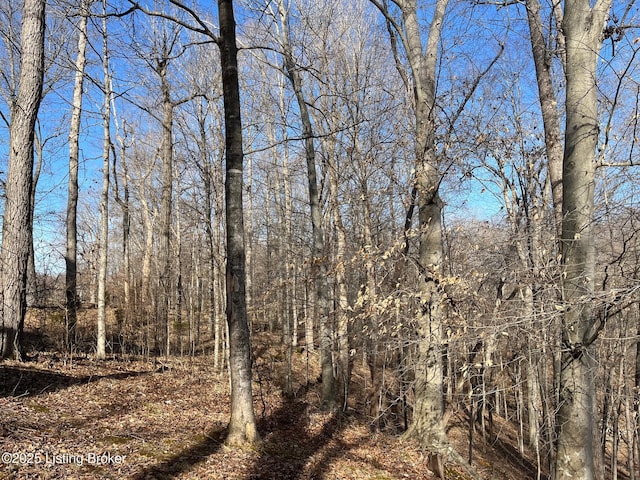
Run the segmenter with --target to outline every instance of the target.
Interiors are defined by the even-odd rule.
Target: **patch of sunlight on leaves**
[[[149,403],[145,405],[145,409],[149,414],[154,415],[159,415],[163,413],[164,413],[164,409],[159,405],[156,403]]]
[[[468,480],[468,477],[461,473],[453,469],[448,468],[450,467],[445,466],[445,470],[446,478],[449,480]]]
[[[202,444],[207,442],[211,439],[206,434],[202,433],[194,436],[193,437],[193,441],[198,444]]]
[[[111,435],[110,435],[103,437],[100,441],[108,444],[115,445],[120,445],[125,444],[131,441],[132,439],[131,437],[125,436]]]
[[[379,467],[374,465],[370,465],[376,470],[369,469],[362,465],[356,466],[348,466],[347,469],[351,475],[355,478],[365,478],[369,480],[393,480],[394,477],[389,476],[388,472],[381,471],[379,470],[384,470],[384,464]]]
[[[170,451],[164,450],[157,446],[151,445],[141,448],[138,453],[141,455],[155,460],[164,462],[172,458],[173,454]]]
[[[50,408],[44,405],[37,403],[33,403],[28,405],[31,409],[37,412],[42,413],[48,413],[50,410]]]
[[[369,463],[373,468],[378,469],[384,469],[384,464],[380,461],[374,458],[370,459],[369,458]]]

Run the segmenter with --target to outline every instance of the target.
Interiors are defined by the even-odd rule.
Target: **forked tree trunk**
[[[8,169],[5,194],[6,198],[2,229],[2,247],[0,253],[2,309],[2,315],[0,327],[0,358],[15,357],[22,360],[23,356],[21,337],[26,311],[26,291],[27,269],[32,240],[31,227],[32,214],[31,195],[33,187],[34,145],[34,129],[42,96],[44,71],[45,0],[25,0],[23,5],[21,35],[21,53],[19,83],[17,94],[11,106],[11,116]]]
[[[259,441],[259,435],[257,431],[252,398],[251,350],[247,317],[245,290],[245,265],[243,203],[243,155],[242,132],[235,25],[232,0],[218,0],[220,30],[220,46],[225,119],[226,169],[225,193],[226,197],[227,247],[227,267],[226,278],[227,300],[227,321],[229,333],[229,367],[231,379],[231,416],[227,439],[228,444],[236,444],[255,443]]]
[[[415,149],[416,161],[416,181],[419,215],[419,310],[417,316],[417,356],[415,366],[415,398],[413,420],[405,435],[418,439],[424,446],[439,451],[447,444],[444,421],[443,376],[442,352],[444,312],[442,302],[443,296],[438,285],[443,274],[443,248],[441,218],[442,204],[439,194],[441,179],[435,145],[435,127],[436,69],[439,43],[448,0],[438,0],[432,18],[426,45],[423,50],[416,0],[400,1],[404,29],[405,48],[414,80],[416,135]]]

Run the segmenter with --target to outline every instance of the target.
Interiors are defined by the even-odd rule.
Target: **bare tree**
[[[243,150],[235,23],[232,0],[218,0],[220,28],[219,44],[221,56],[225,121],[226,167],[225,195],[226,199],[227,251],[227,320],[229,328],[229,362],[232,386],[232,407],[227,442],[231,444],[244,443],[256,443],[259,439],[254,415],[251,382],[251,356],[245,292],[244,224],[243,219]]]
[[[89,10],[90,0],[81,0],[80,9],[80,19],[78,25],[78,35],[77,54],[75,66],[75,80],[73,92],[72,109],[69,136],[69,170],[66,221],[65,289],[66,293],[66,348],[70,351],[75,342],[77,317],[78,298],[77,289],[77,215],[78,193],[79,141],[82,110],[83,90],[85,73]]]
[[[222,229],[223,195],[222,190],[223,178],[222,169],[224,153],[224,141],[221,122],[222,116],[222,105],[217,99],[221,97],[217,75],[212,78],[212,71],[203,72],[200,68],[202,62],[220,62],[206,45],[189,49],[193,55],[190,64],[193,68],[187,70],[193,90],[204,94],[188,104],[188,108],[182,110],[180,116],[181,132],[184,137],[184,146],[190,157],[194,159],[199,181],[196,186],[201,202],[198,208],[202,217],[204,232],[204,249],[207,257],[206,280],[208,307],[208,324],[210,333],[214,340],[214,367],[222,366],[221,353],[223,331],[220,311],[224,309],[224,295],[220,295],[218,289],[222,259],[220,233]]]
[[[595,269],[595,249],[593,225],[595,178],[595,158],[599,132],[596,69],[603,38],[603,32],[612,0],[599,0],[592,6],[588,0],[567,0],[565,4],[562,24],[566,45],[566,118],[563,166],[562,277],[564,315],[562,333],[563,354],[560,381],[560,403],[557,415],[557,424],[559,429],[556,468],[556,479],[581,478],[587,480],[594,479],[593,436],[593,411],[595,398],[593,348],[597,333],[592,305]]]
[[[329,409],[333,409],[336,404],[336,392],[332,353],[333,333],[329,312],[329,289],[327,281],[327,270],[324,231],[322,224],[322,213],[320,207],[313,128],[309,111],[302,87],[302,81],[299,70],[294,58],[289,37],[289,31],[288,8],[282,0],[277,5],[281,32],[281,44],[285,70],[294,92],[300,113],[300,117],[305,145],[305,155],[307,171],[309,202],[311,214],[313,244],[312,248],[313,262],[315,273],[317,309],[320,327],[320,358],[322,381],[322,404]]]
[[[103,1],[102,36],[103,43],[102,56],[104,99],[102,116],[103,122],[103,151],[102,155],[103,161],[103,177],[100,204],[100,223],[97,309],[97,342],[96,357],[103,360],[106,356],[106,300],[106,290],[108,259],[109,235],[109,187],[110,157],[112,147],[111,138],[111,113],[112,91],[108,39],[106,8],[106,0]]]
[[[241,111],[236,35],[236,24],[233,9],[233,0],[218,0],[219,36],[210,28],[208,22],[195,11],[177,1],[171,0],[172,4],[188,16],[194,23],[162,12],[149,11],[138,5],[145,13],[169,19],[196,33],[206,36],[220,48],[225,126],[226,168],[225,179],[227,264],[226,279],[226,310],[229,335],[229,366],[231,381],[231,415],[227,438],[227,444],[249,444],[259,442],[253,406],[252,387],[251,350],[246,301],[246,284],[243,207],[243,166],[244,160]]]
[[[172,210],[173,200],[174,143],[173,136],[174,112],[176,107],[192,99],[192,95],[177,100],[172,98],[172,89],[168,75],[169,61],[177,56],[173,51],[179,38],[180,28],[168,33],[163,30],[157,45],[154,46],[155,55],[153,68],[160,79],[160,84],[162,108],[162,139],[161,148],[162,170],[162,183],[160,209],[160,246],[159,250],[160,262],[160,297],[158,303],[158,319],[165,336],[165,356],[170,354],[171,326],[169,319],[169,312],[173,287],[173,281],[171,243]]]
[[[162,183],[160,207],[160,243],[159,247],[160,267],[159,277],[160,289],[158,304],[158,319],[162,333],[165,337],[165,356],[170,354],[170,335],[171,331],[169,317],[170,300],[172,287],[172,268],[171,241],[173,186],[173,113],[175,105],[171,98],[171,88],[167,77],[169,60],[177,35],[176,31],[169,39],[163,31],[155,61],[154,70],[160,78],[161,84],[162,110],[162,141],[161,148],[162,170]]]
[[[559,237],[562,221],[562,139],[560,125],[560,115],[556,93],[554,89],[552,73],[553,53],[548,46],[550,40],[544,37],[544,30],[541,17],[539,0],[527,0],[526,9],[530,35],[530,39],[535,67],[538,90],[545,137],[545,141],[554,210],[556,229]],[[562,32],[558,30],[557,35],[562,36]],[[558,43],[563,43],[563,39],[558,39]]]
[[[2,269],[2,321],[0,331],[0,358],[14,356],[19,359],[24,359],[21,342],[21,337],[26,311],[26,285],[28,260],[32,242],[31,227],[32,210],[31,199],[33,184],[34,144],[34,130],[42,95],[44,76],[44,68],[45,0],[25,0],[23,5],[21,37],[21,55],[18,92],[11,106],[11,118],[9,148],[9,167],[6,186],[6,199],[2,230],[2,245],[0,253],[0,269]]]
[[[442,180],[436,147],[436,126],[435,119],[437,59],[439,46],[448,0],[437,0],[431,20],[427,40],[423,46],[418,16],[418,2],[414,0],[402,0],[394,2],[400,10],[402,21],[397,23],[390,14],[386,4],[372,0],[384,15],[402,40],[409,64],[414,90],[415,140],[414,148],[416,167],[415,185],[418,197],[419,221],[419,249],[418,260],[420,272],[417,320],[418,351],[415,366],[415,400],[413,420],[406,435],[417,439],[424,445],[440,452],[447,443],[444,421],[443,372],[441,347],[442,343],[444,311],[442,303],[443,297],[439,284],[443,275],[442,202],[438,189]]]

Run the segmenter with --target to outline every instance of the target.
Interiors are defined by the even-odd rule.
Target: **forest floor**
[[[228,377],[215,371],[211,356],[173,357],[162,361],[118,356],[100,362],[87,355],[71,359],[54,353],[40,353],[34,361],[26,363],[7,361],[0,363],[0,479],[262,479],[432,479],[424,452],[411,442],[402,441],[396,433],[372,431],[370,420],[355,409],[342,413],[331,414],[319,410],[318,384],[306,385],[307,372],[297,372],[304,378],[295,378],[296,395],[288,399],[281,392],[282,377],[277,368],[284,360],[264,350],[256,360],[257,370],[254,386],[255,409],[263,444],[253,449],[231,448],[223,445],[230,404]],[[503,443],[480,446],[474,454],[474,466],[485,479],[503,480],[535,478],[535,471],[512,454],[513,446]],[[449,433],[460,452],[467,451],[467,434],[454,415]],[[468,479],[460,468],[447,465],[447,479]]]

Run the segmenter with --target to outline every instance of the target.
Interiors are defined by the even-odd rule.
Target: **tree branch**
[[[129,0],[136,9],[150,16],[162,18],[173,22],[189,30],[206,36],[212,39],[218,46],[221,42],[220,37],[214,33],[212,29],[208,26],[194,10],[175,0],[169,0],[170,3],[187,13],[196,22],[197,26],[187,22],[173,15],[163,12],[154,10],[150,10],[136,2]]]

